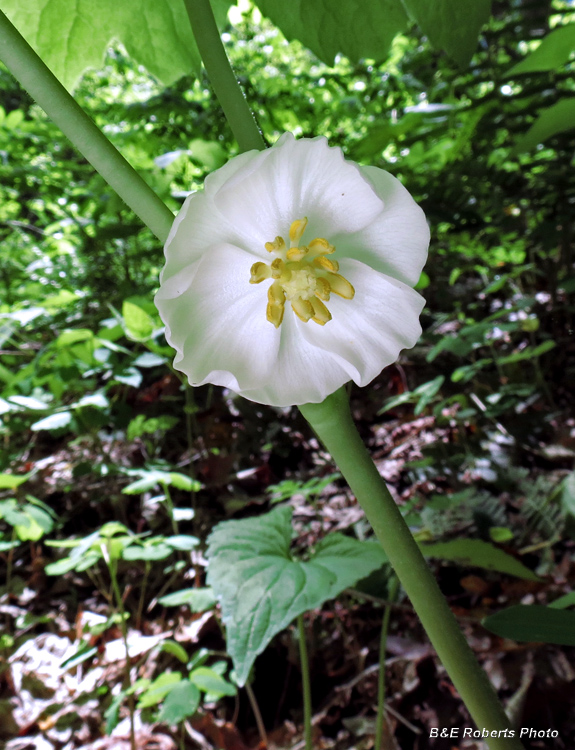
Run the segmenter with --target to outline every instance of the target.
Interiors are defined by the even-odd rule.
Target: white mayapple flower
[[[417,283],[427,256],[429,232],[424,213],[397,179],[380,168],[361,166],[345,159],[340,148],[329,147],[325,137],[295,140],[291,134],[284,134],[271,149],[243,153],[206,178],[204,190],[189,195],[175,220],[165,247],[166,262],[155,302],[166,327],[166,338],[177,352],[173,365],[188,376],[191,385],[211,383],[228,388],[253,401],[278,406],[320,402],[352,378],[361,387],[374,379],[384,367],[394,362],[402,349],[413,347],[421,333],[419,317],[425,301],[412,287]]]

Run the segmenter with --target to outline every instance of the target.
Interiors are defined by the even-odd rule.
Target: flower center
[[[288,249],[283,238],[279,236],[273,241],[265,244],[266,250],[276,256],[272,263],[257,262],[252,266],[250,283],[257,284],[266,279],[274,279],[268,290],[268,302],[266,312],[267,320],[277,328],[282,324],[286,299],[290,302],[293,312],[304,322],[312,320],[320,325],[325,325],[332,317],[324,302],[329,300],[332,292],[345,299],[353,299],[355,292],[353,286],[344,277],[337,273],[339,266],[337,262],[327,257],[337,249],[324,238],[316,238],[306,246],[300,243],[307,224],[307,218],[293,222],[289,231],[290,245]]]

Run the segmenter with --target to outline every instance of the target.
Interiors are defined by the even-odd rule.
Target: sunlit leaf
[[[435,48],[443,50],[462,67],[467,66],[476,50],[479,33],[484,24],[489,20],[491,8],[491,0],[469,0],[465,2],[454,0],[402,0],[403,4],[411,18],[416,22]]]
[[[514,152],[518,153],[531,150],[539,144],[560,133],[575,129],[575,98],[565,98],[560,100],[552,106],[542,110],[534,123],[523,137],[519,139],[514,148]]]
[[[507,72],[508,77],[534,72],[554,70],[564,65],[575,48],[575,22],[554,29],[547,34],[535,51],[531,53]]]
[[[109,43],[116,39],[122,42],[131,56],[167,85],[171,84],[183,75],[200,72],[200,60],[183,2],[176,0],[141,0],[136,13],[131,0],[100,0],[96,6],[87,0],[26,0],[25,4],[19,0],[4,0],[2,8],[23,35],[67,88],[72,89],[87,68],[101,68]]]
[[[279,27],[288,40],[297,39],[311,50],[322,60],[332,65],[337,54],[342,53],[355,62],[366,57],[381,60],[385,58],[393,38],[407,27],[407,16],[399,0],[379,0],[375,2],[363,2],[359,0],[300,0],[290,3],[279,0],[256,0],[259,9]]]
[[[185,605],[189,606],[192,612],[203,612],[215,605],[216,601],[213,590],[207,586],[206,588],[190,588],[169,594],[160,598],[158,602],[164,606],[181,606]]]
[[[66,411],[64,412],[58,412],[34,423],[30,427],[31,431],[52,430],[57,430],[65,427],[69,425],[72,419],[72,415],[71,412]]]

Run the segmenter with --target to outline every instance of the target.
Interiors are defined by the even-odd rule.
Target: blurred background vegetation
[[[359,425],[419,540],[482,539],[515,556],[546,582],[506,586],[487,563],[479,576],[445,561],[437,571],[446,592],[463,614],[478,618],[506,604],[548,602],[569,591],[575,578],[573,533],[575,516],[574,311],[575,121],[555,122],[545,133],[530,129],[544,110],[575,99],[572,54],[549,69],[510,73],[556,25],[574,20],[570,2],[496,2],[469,69],[460,69],[416,31],[395,37],[387,60],[352,63],[342,55],[329,67],[296,41],[289,42],[255,7],[232,8],[222,38],[268,143],[287,130],[305,138],[323,134],[355,161],[384,168],[399,178],[425,210],[432,232],[430,257],[418,287],[427,300],[420,343],[365,390],[351,389]],[[103,618],[114,633],[112,578],[119,576],[131,625],[145,634],[191,607],[194,619],[214,601],[177,600],[168,611],[157,602],[167,592],[202,583],[202,541],[216,521],[290,499],[300,511],[298,534],[308,542],[332,527],[363,537],[366,526],[330,465],[295,410],[269,410],[208,386],[192,391],[169,366],[172,357],[152,302],[163,260],[162,248],[0,65],[0,566],[5,570],[3,660],[35,634],[55,630],[58,616],[73,624],[80,601]],[[116,45],[110,48],[103,69],[84,74],[74,97],[173,211],[238,149],[206,79],[184,78],[165,88]],[[127,536],[153,530],[153,553],[117,555],[121,564],[110,580],[97,553],[84,567],[70,563],[57,546],[69,538],[93,540],[108,521],[118,522]],[[299,708],[291,685],[275,715],[262,695],[265,722],[271,730]],[[330,626],[318,614],[317,654],[329,640]],[[358,631],[373,662],[375,629]],[[510,696],[523,686],[520,676],[502,678]],[[330,692],[325,676],[315,682],[318,702]],[[418,632],[413,615],[395,625]],[[574,684],[568,670],[551,685]],[[402,749],[415,741],[406,728]],[[553,722],[567,721],[555,706]],[[363,606],[349,600],[348,612]]]

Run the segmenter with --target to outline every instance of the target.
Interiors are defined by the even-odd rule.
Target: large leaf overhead
[[[289,625],[296,617],[304,612],[318,607],[375,570],[388,560],[377,542],[362,542],[334,532],[319,543],[309,561],[293,560],[289,551],[292,537],[291,508],[280,507],[263,516],[236,521],[228,521],[217,525],[208,540],[208,580],[221,604],[223,620],[227,630],[227,649],[233,659],[238,683],[244,685],[256,656],[264,650],[274,635]]]
[[[476,50],[479,33],[482,27],[490,17],[491,0],[402,0],[409,15],[416,22],[435,48],[443,50],[462,67],[467,66]]]
[[[201,62],[182,0],[139,0],[138,4],[130,0],[68,0],[2,0],[2,9],[51,70],[68,89],[72,89],[87,68],[101,68],[108,45],[114,40],[122,42],[130,55],[164,83],[169,85],[185,74],[198,73]]]
[[[333,64],[336,54],[342,53],[355,62],[362,58],[384,59],[396,34],[406,28],[408,20],[400,0],[293,0],[289,2],[282,0],[254,0],[259,8],[282,32],[288,40],[297,39],[328,65]]]

